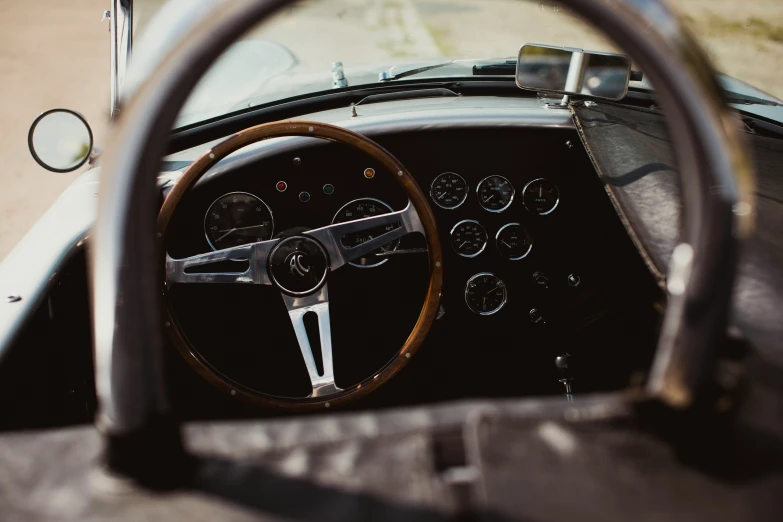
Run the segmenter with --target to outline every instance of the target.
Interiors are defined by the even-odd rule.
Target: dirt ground
[[[41,112],[52,107],[67,107],[82,113],[92,125],[97,145],[102,146],[108,125],[109,87],[109,22],[100,22],[103,10],[109,7],[109,0],[0,0],[0,155],[4,160],[0,173],[0,260],[6,255],[65,188],[80,173],[54,174],[39,167],[28,154],[26,137],[30,123]],[[551,5],[521,0],[328,0],[304,3],[305,16],[287,22],[305,24],[327,35],[342,34],[337,26],[347,9],[364,10],[361,20],[375,19],[376,27],[357,27],[375,39],[375,44],[346,37],[328,37],[316,43],[314,59],[341,59],[370,51],[373,44],[391,53],[408,51],[413,40],[416,52],[438,53],[442,56],[508,56],[507,48],[516,49],[522,41],[567,45],[571,39],[584,46],[591,31],[563,22],[565,16]],[[670,4],[684,14],[720,70],[783,98],[783,0],[670,0]],[[339,4],[335,17],[321,16]],[[389,17],[402,19],[401,25],[389,24]],[[149,6],[160,0],[136,0]],[[491,35],[482,31],[485,27],[492,27]],[[281,33],[258,31],[273,36]]]

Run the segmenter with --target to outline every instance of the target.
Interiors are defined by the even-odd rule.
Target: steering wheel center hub
[[[287,294],[299,296],[311,294],[317,290],[324,284],[329,268],[329,258],[325,249],[317,240],[304,236],[295,236],[281,240],[270,253],[269,260],[269,273],[271,281]]]

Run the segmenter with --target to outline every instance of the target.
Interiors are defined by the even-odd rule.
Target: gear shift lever
[[[571,365],[572,367],[572,356],[567,353],[556,356],[555,365],[560,371],[563,377],[557,381],[564,385],[566,398],[569,402],[573,401],[572,389],[571,384],[573,380]]]

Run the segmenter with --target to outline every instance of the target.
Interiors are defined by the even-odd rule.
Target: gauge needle
[[[442,192],[438,197],[437,199],[439,199],[439,200],[443,198],[447,193],[446,192]]]
[[[539,198],[542,198],[543,185],[540,185],[539,188]]]
[[[247,226],[243,227],[234,228],[227,230],[221,230],[218,232],[226,232],[227,234],[236,231],[255,228],[266,226],[264,224],[260,224],[260,225]]]
[[[501,240],[501,243],[510,249],[513,248],[513,247],[503,240]]]
[[[224,234],[219,237],[216,241],[216,243],[220,241],[227,236],[232,233],[237,229],[233,228],[226,231],[218,231],[221,232],[225,232]]]
[[[500,282],[493,288],[488,292],[484,295],[488,295],[490,294],[499,288],[503,287],[505,283],[501,282]],[[486,299],[485,297],[484,299]]]
[[[488,203],[494,196],[496,194],[491,194],[489,197],[484,200],[484,203]]]
[[[461,249],[468,241],[467,240],[465,241],[461,244],[459,245],[461,246],[457,247]]]

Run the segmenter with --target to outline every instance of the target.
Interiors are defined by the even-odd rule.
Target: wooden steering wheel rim
[[[247,145],[269,139],[288,136],[314,137],[342,143],[362,151],[384,166],[387,175],[392,175],[406,192],[423,226],[428,247],[430,278],[427,294],[416,324],[401,349],[377,372],[363,381],[334,394],[320,397],[290,398],[264,394],[246,387],[230,379],[211,366],[187,341],[177,323],[164,285],[166,333],[179,352],[198,374],[222,392],[255,405],[288,410],[313,410],[338,406],[360,398],[377,389],[400,371],[417,351],[429,331],[438,310],[442,285],[443,264],[441,247],[435,217],[425,194],[407,170],[394,156],[372,140],[347,129],[323,123],[304,121],[282,121],[255,126],[236,133],[207,151],[187,168],[165,199],[157,218],[158,232],[165,248],[170,223],[176,209],[183,198],[201,177],[222,158]]]

